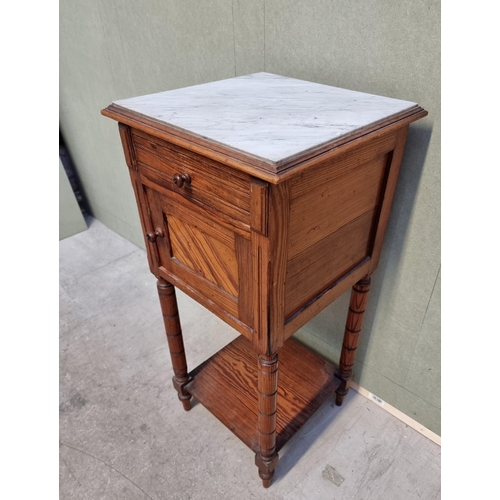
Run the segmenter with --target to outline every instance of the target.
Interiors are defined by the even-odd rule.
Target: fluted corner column
[[[159,278],[157,282],[158,291],[170,354],[174,373],[173,384],[178,393],[178,398],[182,403],[184,410],[189,411],[191,408],[191,395],[185,391],[184,387],[189,380],[181,327],[178,311],[176,295],[174,286],[166,280]]]
[[[336,391],[336,405],[341,406],[344,398],[348,391],[350,382],[352,377],[354,363],[364,316],[371,280],[371,276],[365,276],[353,286],[351,294],[349,309],[346,324],[339,366],[336,375],[342,382]]]
[[[258,423],[259,451],[256,455],[255,462],[259,470],[259,475],[266,489],[270,486],[279,459],[276,449],[276,426],[277,404],[278,374],[278,354],[276,353],[270,356],[259,354],[258,361],[258,394],[259,408]]]

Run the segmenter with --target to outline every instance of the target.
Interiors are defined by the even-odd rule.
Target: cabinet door
[[[165,194],[149,187],[145,187],[146,194],[153,226],[158,235],[155,239],[159,269],[177,286],[203,304],[246,336],[251,336],[252,322],[251,297],[252,269],[250,234],[241,229],[231,225],[227,220],[180,197]]]

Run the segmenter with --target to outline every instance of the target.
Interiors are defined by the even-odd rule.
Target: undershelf
[[[250,341],[241,336],[226,346],[190,373],[192,378],[185,389],[249,447],[254,451],[258,451],[257,419],[258,415],[257,384],[257,352]],[[334,375],[335,367],[293,339],[289,339],[279,351],[277,430],[277,452],[286,443],[327,399],[332,397],[340,382]]]

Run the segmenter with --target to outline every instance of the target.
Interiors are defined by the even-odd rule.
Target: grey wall
[[[135,203],[119,141],[116,124],[98,113],[113,100],[262,71],[418,102],[430,115],[411,126],[400,179],[379,268],[375,273],[355,375],[355,381],[432,430],[440,433],[440,2],[431,0],[299,0],[182,0],[88,1],[60,0],[60,123],[94,215],[109,227],[143,247],[143,242]],[[296,333],[301,340],[334,361],[338,359],[348,301],[348,293]]]
[[[83,231],[87,229],[87,226],[73,191],[69,180],[64,169],[62,162],[59,160],[59,240],[61,240]]]

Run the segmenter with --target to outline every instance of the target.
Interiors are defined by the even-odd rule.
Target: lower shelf
[[[186,386],[187,391],[193,396],[249,447],[254,451],[258,451],[257,419],[258,415],[257,384],[257,352],[250,341],[240,336],[190,373],[192,379]],[[334,375],[335,367],[321,358],[293,339],[288,339],[279,352],[279,361],[277,409],[277,452],[286,443],[328,398],[332,397],[340,382]]]

